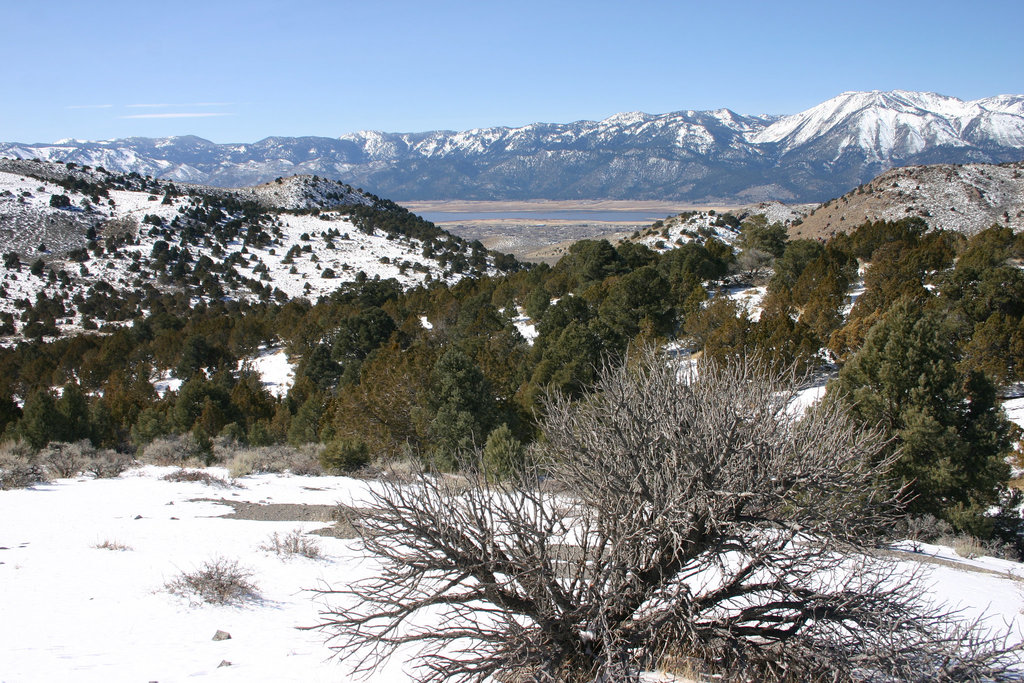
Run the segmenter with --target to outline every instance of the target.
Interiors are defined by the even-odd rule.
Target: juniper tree
[[[1000,487],[1010,476],[1004,459],[1010,446],[1010,427],[997,401],[993,384],[980,372],[959,370],[960,353],[953,333],[940,311],[904,299],[888,310],[884,317],[869,330],[862,347],[842,369],[829,393],[846,403],[854,416],[870,424],[880,424],[895,440],[890,450],[899,449],[899,456],[889,474],[909,486],[913,496],[909,508],[916,513],[931,513],[948,521],[959,529],[986,536],[991,533],[984,516],[987,509],[998,502]]]

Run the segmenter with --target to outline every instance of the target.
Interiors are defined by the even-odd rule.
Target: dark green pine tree
[[[60,433],[55,433],[52,440],[66,441],[70,442],[92,438],[89,403],[87,398],[77,383],[71,382],[64,386],[60,397],[56,402],[56,409],[60,415]]]
[[[22,410],[9,395],[5,396],[0,396],[0,435],[3,434],[9,425],[16,425],[18,421],[22,416]]]
[[[57,409],[56,402],[50,390],[38,389],[26,400],[22,417],[18,425],[18,435],[34,449],[40,449],[52,440],[57,440],[64,430],[63,423],[63,417]]]
[[[878,424],[894,437],[892,448],[900,448],[900,455],[892,474],[900,484],[907,484],[913,497],[909,505],[911,512],[936,514],[959,529],[983,536],[991,536],[991,525],[985,517],[986,510],[998,503],[1001,486],[1008,480],[1009,471],[1004,459],[1010,446],[1011,427],[998,404],[992,384],[981,373],[958,370],[959,350],[941,312],[910,300],[900,300],[869,330],[863,346],[843,368],[828,392],[849,404],[851,412],[869,424]]]
[[[439,459],[440,464],[447,466],[454,465],[454,456],[483,443],[493,424],[494,418],[494,398],[488,382],[479,368],[466,354],[456,347],[452,347],[443,353],[434,366],[431,379],[431,400],[434,404],[434,416],[430,424],[430,434],[433,441],[435,454]]]

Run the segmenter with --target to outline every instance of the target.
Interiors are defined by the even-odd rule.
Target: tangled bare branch
[[[849,680],[1008,680],[1015,648],[924,598],[919,576],[872,549],[899,509],[899,494],[879,489],[880,474],[890,465],[881,433],[854,425],[838,405],[821,405],[801,416],[789,410],[800,378],[753,361],[723,367],[705,363],[693,368],[644,351],[624,366],[604,368],[595,392],[578,404],[554,396],[548,401],[543,440],[513,482],[495,486],[486,475],[452,479],[424,471],[413,484],[387,483],[376,489],[361,528],[361,543],[381,564],[375,578],[327,593],[340,604],[321,623],[335,647],[368,674],[399,648],[419,646],[424,681],[479,680],[492,676],[534,681],[630,681],[668,656],[694,658],[729,679],[778,681]]]

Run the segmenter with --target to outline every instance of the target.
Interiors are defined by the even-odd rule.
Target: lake
[[[598,211],[576,210],[553,210],[549,211],[504,211],[486,212],[482,211],[464,212],[426,211],[417,213],[427,220],[436,223],[446,223],[468,221],[475,222],[484,220],[549,221],[568,221],[581,223],[596,222],[652,223],[669,215],[663,211]]]

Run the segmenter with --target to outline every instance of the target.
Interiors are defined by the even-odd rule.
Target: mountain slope
[[[794,238],[827,238],[839,232],[845,232],[867,221],[900,219],[910,217],[921,217],[934,229],[956,230],[969,235],[994,225],[1009,227],[1016,232],[1024,231],[1024,161],[999,165],[978,164],[913,166],[889,170],[866,184],[817,208],[800,223],[790,228],[790,236]]]
[[[339,178],[395,199],[667,199],[693,201],[819,201],[838,195],[894,166],[933,163],[1002,163],[1024,159],[1024,95],[1003,95],[967,102],[933,93],[889,92],[845,93],[803,112],[788,116],[743,116],[726,109],[659,114],[623,113],[598,121],[415,133],[357,132],[336,138],[272,137],[250,144],[216,144],[191,136],[156,139],[134,138],[102,142],[63,141],[53,144],[0,143],[0,156],[69,161],[182,182],[200,182],[225,187],[249,185],[300,173]]]
[[[313,300],[335,291],[342,283],[370,278],[392,279],[405,288],[433,280],[453,282],[470,273],[494,272],[496,262],[504,268],[516,268],[515,260],[496,255],[445,232],[391,202],[353,189],[342,183],[314,177],[294,177],[236,191],[159,181],[136,174],[118,174],[69,164],[0,160],[0,252],[4,253],[0,279],[0,334],[39,337],[128,321],[157,306],[163,297],[177,298],[187,307],[218,301],[287,301],[301,296]]]

